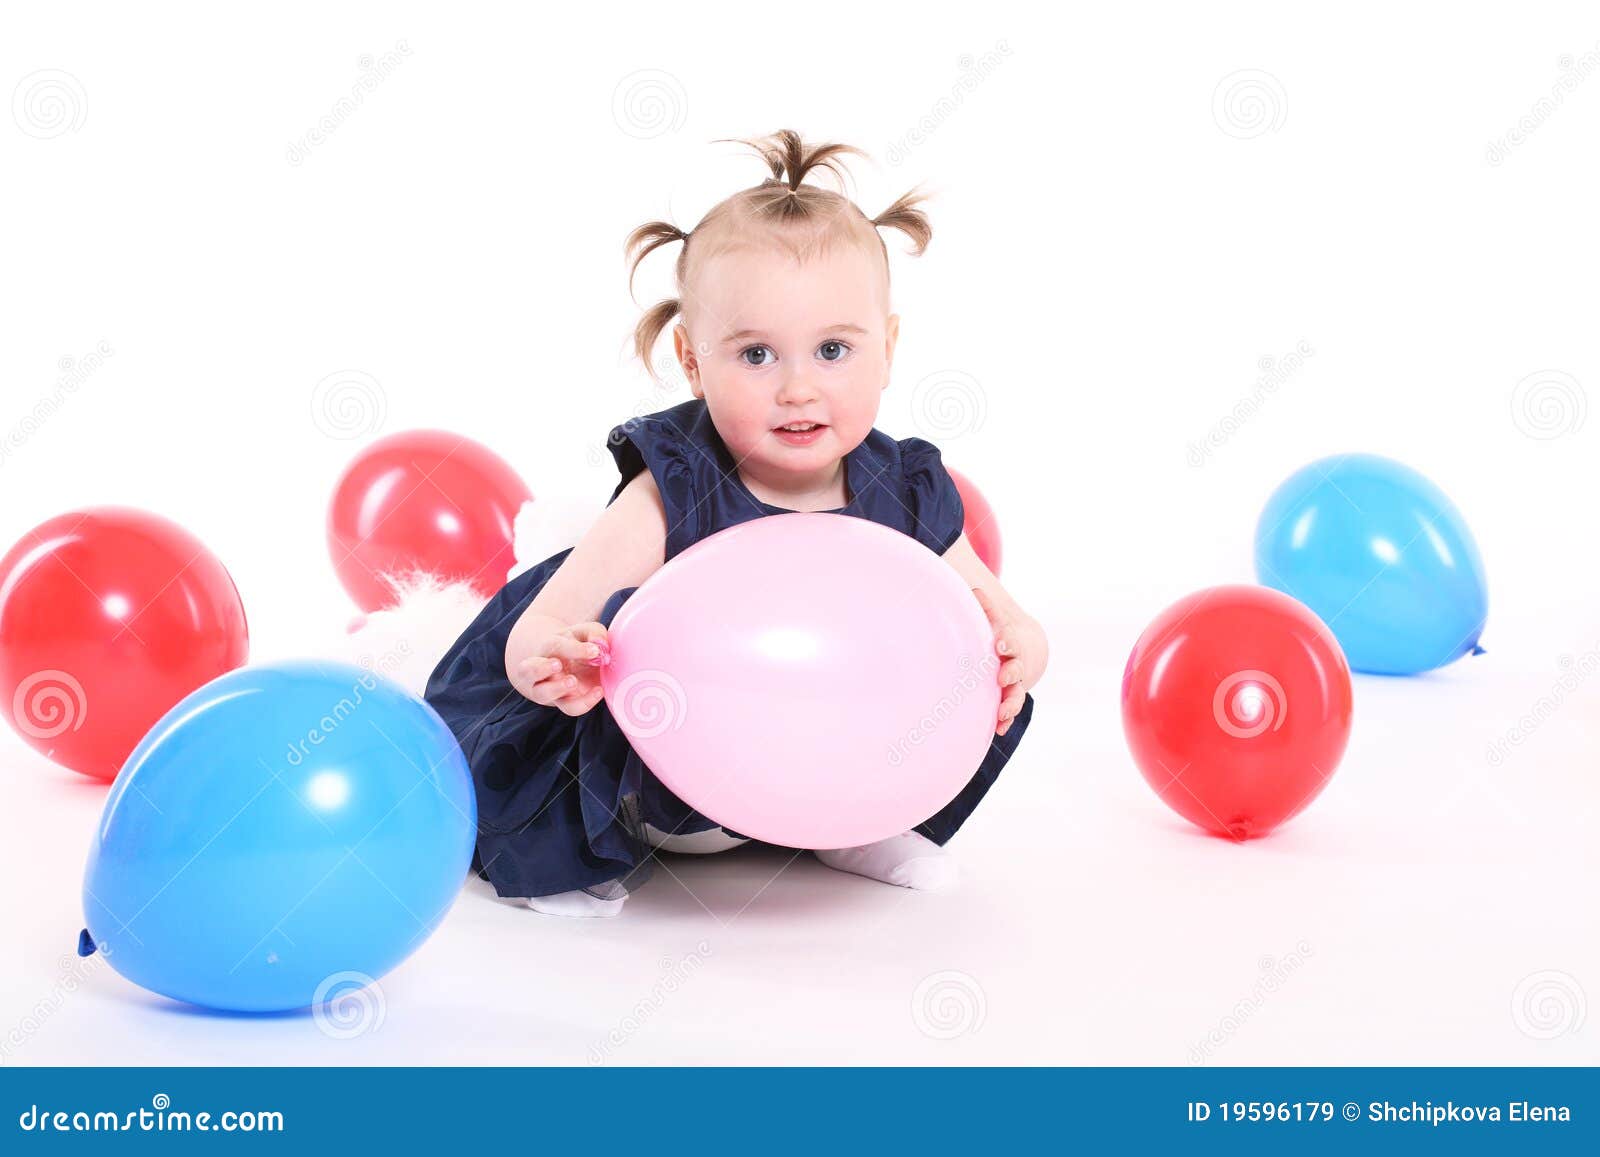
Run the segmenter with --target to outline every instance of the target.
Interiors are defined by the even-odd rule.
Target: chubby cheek
[[[736,385],[713,381],[706,383],[707,403],[720,436],[736,458],[741,460],[760,445],[768,431],[767,421],[768,405]]]
[[[847,389],[837,391],[830,401],[830,411],[836,431],[840,436],[853,444],[865,438],[876,422],[882,396],[883,368],[881,360],[876,366],[853,375]]]
[[[878,399],[883,397],[882,392],[873,386],[851,395],[850,401],[838,409],[838,434],[850,438],[851,442],[857,442],[868,435],[878,418]]]

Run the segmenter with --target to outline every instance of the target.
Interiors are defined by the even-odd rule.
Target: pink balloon
[[[864,844],[909,830],[950,803],[976,772],[992,740],[1000,698],[993,633],[979,604],[955,570],[913,538],[868,520],[828,512],[764,516],[717,533],[684,551],[640,585],[609,626],[609,659],[601,674],[607,705],[633,747],[663,784],[702,814],[743,835],[791,847],[826,849]]]

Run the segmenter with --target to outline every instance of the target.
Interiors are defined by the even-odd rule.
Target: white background
[[[404,428],[441,427],[490,443],[549,505],[602,502],[616,479],[601,444],[612,424],[688,397],[656,393],[625,347],[633,322],[620,243],[636,223],[667,214],[688,229],[715,200],[762,177],[759,163],[712,139],[790,128],[867,148],[855,190],[869,215],[919,181],[934,188],[932,247],[915,261],[889,236],[903,337],[878,427],[932,438],[994,501],[1006,539],[1005,583],[1050,632],[1054,656],[1019,756],[955,842],[966,876],[954,894],[912,895],[762,849],[672,864],[613,921],[577,924],[511,909],[474,881],[437,935],[381,984],[384,1021],[341,1041],[308,1016],[226,1019],[177,1007],[74,957],[82,863],[104,792],[4,735],[0,840],[8,950],[0,955],[0,1028],[7,1064],[583,1062],[630,1016],[610,1062],[1597,1063],[1596,737],[1600,654],[1595,517],[1600,421],[1586,412],[1599,375],[1600,20],[1590,4],[1508,6],[1430,16],[1359,3],[1295,17],[1275,5],[1123,6],[1114,11],[806,3],[802,5],[529,7],[283,4],[248,19],[198,5],[160,15],[104,4],[12,7],[0,29],[0,197],[0,541],[84,504],[132,503],[182,522],[223,558],[245,598],[256,660],[328,649],[351,612],[322,544],[331,482],[365,440]],[[1271,838],[1239,846],[1203,836],[1163,808],[1127,758],[1116,705],[1122,663],[1143,625],[1174,598],[1219,581],[1249,581],[1253,521],[1274,485],[1307,460],[1350,449],[1390,454],[1425,472],[1453,497],[1476,533],[1492,583],[1486,655],[1418,680],[1357,679],[1355,732],[1343,766],[1315,805]],[[400,62],[319,145],[303,140],[388,52]],[[1257,391],[1263,365],[1306,343],[1313,353],[1273,391]],[[647,262],[639,299],[663,295],[671,257]],[[60,379],[104,342],[113,353],[69,388]],[[42,113],[16,95],[44,85],[66,102]],[[1509,759],[1493,767],[1486,752],[1515,733]]]

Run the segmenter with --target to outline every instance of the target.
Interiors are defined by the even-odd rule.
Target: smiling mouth
[[[819,429],[825,428],[823,424],[812,422],[797,422],[773,428],[777,431],[796,433],[803,432],[807,432]]]

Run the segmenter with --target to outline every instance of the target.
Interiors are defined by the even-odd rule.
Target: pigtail
[[[637,324],[634,335],[635,352],[654,378],[655,371],[649,358],[661,334],[680,312],[681,304],[678,299],[672,298],[661,301],[646,312]]]
[[[664,245],[676,241],[688,242],[689,236],[676,226],[667,222],[653,221],[640,226],[631,232],[625,242],[625,257],[631,262],[628,285],[632,296],[634,279],[638,266],[647,255]]]
[[[925,194],[912,190],[898,199],[871,221],[874,226],[880,228],[888,227],[901,230],[913,243],[913,255],[921,256],[931,240],[931,225],[926,214],[916,206],[927,199]]]
[[[834,143],[807,146],[797,132],[785,129],[762,138],[733,140],[729,142],[746,145],[758,153],[771,171],[770,185],[782,185],[789,192],[799,191],[805,177],[814,169],[825,169],[832,173],[843,188],[847,178],[837,159],[847,154],[865,157],[866,153],[849,145]]]

